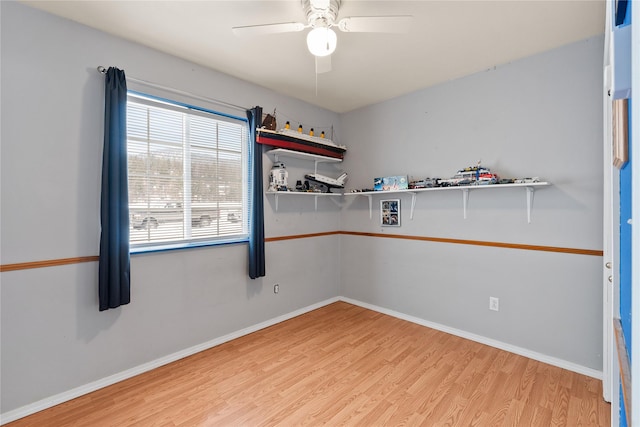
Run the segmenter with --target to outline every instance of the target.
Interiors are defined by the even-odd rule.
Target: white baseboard
[[[124,371],[44,399],[8,412],[0,414],[0,426],[84,395],[159,367],[208,349],[298,316],[338,301],[338,296],[294,311],[209,341],[174,353]]]
[[[401,319],[473,341],[516,354],[554,366],[588,376],[599,380],[603,380],[603,373],[600,371],[540,353],[524,348],[516,346],[461,330],[425,320],[420,318],[360,301],[345,297],[339,297],[339,300]]]

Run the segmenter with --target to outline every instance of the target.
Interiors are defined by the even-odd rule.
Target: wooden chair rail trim
[[[307,238],[315,237],[319,237],[333,235],[342,234],[342,231],[331,231],[329,232],[323,232],[306,234],[296,235],[279,236],[275,237],[269,237],[265,238],[265,242],[271,242],[287,240]]]
[[[494,247],[514,249],[542,251],[597,256],[603,256],[603,250],[595,250],[574,248],[570,248],[536,245],[531,245],[499,242],[470,240],[443,238],[424,236],[418,236],[391,234],[373,233],[342,231],[339,234],[349,235],[400,239],[424,241],[443,243],[459,244]]]
[[[603,250],[598,250],[532,245],[498,242],[457,239],[442,238],[425,236],[419,236],[392,234],[374,233],[347,231],[331,231],[314,233],[271,237],[265,238],[265,243],[289,240],[337,235],[347,235],[367,237],[388,238],[458,244],[504,248],[513,249],[543,251],[583,255],[598,256],[603,256]],[[86,256],[79,257],[0,265],[0,272],[39,268],[98,261],[99,256]]]
[[[79,257],[58,259],[19,263],[0,265],[0,272],[40,268],[73,264],[88,262],[95,262],[99,260],[99,256],[85,256]]]

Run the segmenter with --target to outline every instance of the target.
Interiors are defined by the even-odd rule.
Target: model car
[[[514,180],[514,183],[535,183],[540,182],[540,181],[539,177],[529,177],[525,178],[519,178]]]
[[[439,179],[437,178],[424,178],[426,179],[415,181],[413,181],[409,182],[409,188],[411,189],[415,189],[428,188],[437,187]]]
[[[497,183],[499,179],[498,175],[491,172],[490,169],[478,165],[464,168],[457,171],[453,178],[445,179],[439,181],[439,186],[443,187],[469,185],[480,185],[493,184]]]

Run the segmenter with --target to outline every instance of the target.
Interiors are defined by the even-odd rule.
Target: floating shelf
[[[463,198],[463,218],[467,219],[467,211],[469,195],[470,191],[495,189],[516,188],[524,188],[526,191],[527,215],[527,222],[531,224],[531,213],[533,202],[533,195],[536,188],[541,187],[550,186],[551,184],[547,182],[537,182],[533,183],[494,184],[482,185],[475,185],[413,189],[389,191],[372,191],[364,192],[344,193],[344,196],[363,196],[368,198],[369,202],[369,206],[370,220],[372,217],[372,199],[373,195],[384,195],[406,193],[411,194],[412,197],[410,215],[410,219],[413,219],[416,197],[417,193],[437,191],[461,191]]]
[[[338,163],[342,162],[342,159],[291,150],[280,148],[267,151],[267,154],[273,156],[275,162],[278,162],[280,157],[306,160],[314,162],[314,174],[317,174],[317,167],[319,163]],[[278,211],[279,196],[314,197],[315,209],[317,212],[317,203],[318,197],[341,197],[343,193],[322,193],[310,192],[288,191],[267,191],[265,194],[274,196],[276,212]],[[335,199],[331,198],[335,202]]]
[[[314,197],[315,207],[316,212],[317,210],[317,203],[318,197],[325,197],[330,196],[337,197],[341,197],[344,195],[340,193],[323,193],[307,192],[285,191],[268,191],[264,193],[268,195],[273,195],[275,198],[275,207],[276,213],[278,210],[278,201],[280,196],[287,196],[310,197]],[[335,199],[330,199],[334,200],[335,203]]]
[[[274,161],[278,162],[280,157],[301,159],[315,162],[314,163],[314,174],[317,174],[317,167],[319,163],[338,163],[342,162],[342,159],[308,153],[285,149],[280,148],[278,149],[273,149],[266,152],[274,157]]]

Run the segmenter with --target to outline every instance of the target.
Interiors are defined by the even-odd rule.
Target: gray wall
[[[374,196],[374,217],[370,221],[365,197],[346,197],[341,226],[343,230],[600,250],[602,246],[602,132],[601,69],[603,38],[597,37],[342,115],[342,132],[350,150],[344,166],[350,173],[350,187],[371,187],[375,176],[407,174],[419,178],[452,176],[456,170],[480,161],[505,178],[538,176],[554,185],[536,191],[531,224],[527,224],[525,190],[517,189],[478,190],[470,193],[468,218],[463,220],[461,191],[442,191],[418,194],[413,221],[409,219],[410,196],[402,195],[402,228],[396,229],[379,227],[379,201],[382,196]],[[601,257],[342,235],[341,240],[341,295],[533,351],[601,371],[602,365]],[[500,312],[488,311],[489,296],[500,297]]]
[[[267,278],[251,281],[247,274],[247,248],[245,244],[132,256],[132,304],[119,309],[97,312],[97,262],[1,273],[1,413],[6,412],[231,333],[337,296],[339,279],[338,236],[267,243]],[[99,244],[99,197],[102,144],[104,76],[95,71],[97,66],[117,66],[133,77],[247,107],[262,105],[267,112],[275,106],[311,127],[315,123],[340,125],[338,115],[274,93],[268,90],[12,2],[1,2],[2,120],[1,206],[2,264],[97,255]],[[338,230],[340,208],[329,201],[321,201],[316,212],[310,199],[308,207],[282,204],[282,212],[275,215],[267,201],[266,236]],[[280,294],[273,295],[273,283],[280,283]],[[265,154],[265,177],[271,162]],[[307,262],[321,258],[321,265]],[[300,215],[295,208],[310,214]]]
[[[554,184],[536,193],[532,224],[526,224],[524,191],[504,190],[471,195],[468,220],[462,220],[461,197],[457,192],[419,194],[414,220],[408,220],[408,198],[403,196],[403,226],[399,229],[380,229],[376,215],[369,221],[366,198],[344,198],[342,209],[328,198],[320,198],[317,211],[311,198],[280,198],[277,213],[272,195],[265,199],[267,237],[341,230],[390,233],[596,249],[601,249],[600,79],[602,39],[596,38],[340,116],[250,84],[12,2],[1,2],[2,120],[1,190],[2,264],[97,255],[99,234],[99,197],[103,110],[103,77],[95,71],[97,65],[118,66],[134,77],[248,107],[258,105],[308,125],[333,124],[349,150],[344,166],[322,165],[320,171],[333,176],[341,167],[350,173],[349,187],[370,187],[375,176],[407,174],[417,177],[451,175],[456,169],[479,161],[505,176],[541,176]],[[1,413],[13,410],[341,295],[600,370],[601,336],[600,258],[584,256],[351,236],[327,236],[267,243],[267,278],[251,281],[247,276],[245,244],[132,256],[133,304],[99,314],[97,307],[96,262],[1,273]],[[311,168],[301,160],[286,161],[292,181]],[[488,296],[500,297],[501,312],[488,312]],[[280,283],[280,295],[272,294],[273,283]],[[265,178],[272,158],[265,154]]]

